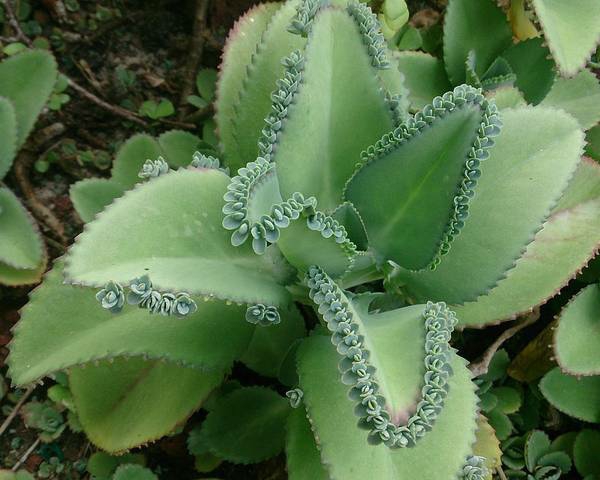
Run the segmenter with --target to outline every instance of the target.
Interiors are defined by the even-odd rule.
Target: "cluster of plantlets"
[[[87,180],[74,186],[72,196],[82,218],[90,221],[63,260],[57,261],[24,310],[11,345],[10,372],[14,383],[26,384],[58,371],[67,371],[75,409],[84,431],[95,444],[110,452],[121,452],[168,434],[201,405],[209,413],[190,438],[190,448],[202,467],[225,460],[243,464],[263,461],[285,449],[289,478],[488,479],[494,464],[483,452],[495,433],[479,417],[479,403],[498,433],[518,410],[510,385],[491,385],[501,378],[479,378],[478,392],[464,361],[450,345],[453,329],[482,326],[516,318],[547,301],[589,261],[600,243],[600,167],[583,158],[584,131],[599,122],[600,112],[586,108],[586,101],[600,94],[600,87],[585,68],[572,79],[556,78],[557,69],[568,74],[581,68],[591,52],[564,52],[551,29],[551,0],[533,1],[557,64],[546,58],[548,51],[539,38],[511,45],[511,29],[503,11],[489,0],[450,0],[444,27],[444,61],[419,53],[391,52],[375,16],[365,4],[343,1],[293,1],[254,7],[234,26],[224,52],[215,101],[220,148],[197,152],[201,139],[179,131],[133,138],[121,148],[109,180]],[[524,440],[526,470],[511,467],[515,477],[553,478],[569,470],[564,455],[555,455],[543,433],[532,432]],[[279,382],[276,389],[225,381],[235,361]],[[576,361],[587,362],[591,343],[577,346]],[[554,378],[543,379],[540,388],[547,393]],[[125,290],[129,285],[131,302],[143,308],[127,306]],[[590,309],[575,300],[568,310]],[[593,411],[588,397],[577,398]],[[513,453],[518,441],[505,445]],[[588,17],[599,17],[591,6]]]

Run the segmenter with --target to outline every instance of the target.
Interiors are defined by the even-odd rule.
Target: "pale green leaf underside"
[[[600,167],[593,161],[584,159],[556,208],[541,230],[512,269],[507,274],[489,293],[473,302],[451,306],[456,311],[460,326],[480,326],[491,323],[514,319],[517,315],[526,313],[536,306],[544,303],[553,296],[585,265],[594,254],[600,244]]]
[[[409,91],[409,97],[412,111],[421,109],[427,104],[431,103],[432,99],[452,89],[450,84],[442,61],[426,53],[414,51],[400,52],[397,57],[400,71],[404,74],[406,87]]]
[[[15,112],[12,103],[8,99],[0,97],[0,130],[3,136],[2,142],[0,144],[0,180],[4,178],[4,177],[11,167],[14,158],[16,154],[17,134],[17,123]]]
[[[560,368],[556,367],[544,376],[539,385],[540,390],[548,402],[562,412],[570,416],[589,422],[600,423],[600,376],[586,377],[579,377],[571,376],[561,372]]]
[[[572,78],[557,78],[551,90],[541,104],[542,105],[549,106],[562,109],[576,118],[584,130],[591,128],[600,121],[600,110],[597,105],[600,105],[600,82],[590,70],[584,69]]]
[[[580,292],[570,302],[560,314],[559,324],[555,334],[554,350],[558,362],[562,369],[574,375],[600,375],[600,290],[597,284],[588,286]]]
[[[288,199],[296,190],[307,196],[314,195],[318,200],[320,209],[330,214],[342,200],[342,191],[346,181],[352,174],[363,150],[393,128],[392,117],[371,59],[364,45],[356,23],[346,12],[332,8],[322,11],[314,22],[305,53],[305,65],[302,77],[302,83],[289,112],[274,153],[282,196]]]
[[[281,323],[267,327],[257,326],[254,330],[250,343],[247,350],[240,359],[248,367],[264,376],[277,377],[282,363],[290,347],[296,340],[305,336],[306,332],[303,318],[296,306],[292,304],[288,309],[279,309],[281,319]]]
[[[57,70],[56,62],[49,52],[41,50],[28,50],[2,61],[0,65],[0,97],[7,97],[13,104],[17,121],[17,148],[23,145],[35,122],[51,93],[56,82]]]
[[[146,310],[127,305],[120,314],[113,314],[102,308],[95,298],[95,290],[62,284],[62,273],[60,263],[50,272],[41,286],[35,290],[15,330],[9,360],[11,378],[18,385],[29,383],[53,372],[95,360],[126,356],[146,356],[150,358],[163,359],[195,367],[202,370],[220,370],[227,367],[245,351],[252,335],[253,328],[244,320],[245,308],[218,301],[204,302],[198,298],[198,311],[182,320],[150,314]],[[225,338],[225,342],[215,343],[215,338]]]
[[[527,104],[520,90],[519,91],[516,87],[504,86],[486,93],[486,97],[493,100],[499,110],[504,110],[508,108],[517,108],[525,106]]]
[[[473,300],[497,284],[523,252],[543,223],[567,186],[579,162],[583,146],[583,135],[574,119],[560,111],[537,107],[503,111],[502,119],[504,127],[490,153],[490,158],[481,164],[481,175],[470,205],[469,216],[460,234],[454,240],[450,251],[435,270],[415,273],[400,271],[399,275],[407,284],[407,291],[419,301],[430,300],[458,304]]]
[[[222,149],[226,158],[233,149],[234,153],[237,148],[232,125],[236,105],[247,74],[247,66],[251,61],[253,55],[269,22],[274,14],[281,6],[277,3],[269,3],[256,6],[250,10],[238,20],[230,32],[225,46],[219,73],[215,106],[216,112],[215,116]]]
[[[276,455],[283,449],[285,436],[285,424],[290,411],[289,401],[274,391],[264,387],[246,387],[237,389],[221,398],[215,408],[211,410],[202,427],[202,432],[211,452],[221,458],[237,463],[256,463]]]
[[[465,82],[465,62],[470,51],[474,51],[476,72],[479,76],[483,75],[496,57],[505,49],[511,45],[512,35],[505,15],[493,0],[451,0],[447,9],[444,26],[444,40],[443,44],[445,65],[449,77],[454,86]]]
[[[0,263],[0,284],[11,286],[27,285],[31,285],[39,282],[45,271],[47,262],[46,254],[44,252],[44,256],[41,262],[36,269],[18,269],[1,262]]]
[[[157,288],[162,290],[185,291],[191,294],[203,294],[245,303],[266,303],[270,305],[279,305],[288,301],[287,291],[273,279],[273,270],[267,258],[255,255],[249,245],[232,247],[228,233],[222,226],[221,201],[230,178],[220,171],[189,169],[164,175],[138,187],[115,202],[91,223],[77,239],[67,258],[66,277],[70,283],[99,287],[111,280],[125,284],[144,273],[148,274]]]
[[[192,368],[186,368],[169,362],[145,361],[140,358],[117,358],[114,363],[102,362],[98,365],[74,368],[69,372],[69,384],[74,397],[77,414],[88,437],[95,445],[109,452],[120,452],[155,440],[171,432],[178,424],[182,423],[197,409],[208,395],[223,379],[224,371],[202,372]]]
[[[321,463],[320,453],[318,449],[303,405],[292,411],[288,418],[285,453],[286,451],[287,468],[289,480],[329,480],[329,476],[325,468]]]
[[[6,188],[0,187],[0,261],[12,268],[34,270],[38,268],[42,262],[44,256],[41,238],[34,221],[15,195]]]
[[[320,449],[322,461],[326,466],[332,480],[346,480],[366,478],[374,480],[412,480],[416,478],[443,480],[454,480],[465,459],[471,452],[471,446],[475,439],[477,398],[467,370],[463,360],[454,355],[452,362],[454,373],[449,382],[450,389],[444,407],[431,431],[412,448],[392,450],[382,445],[374,446],[367,445],[365,432],[358,429],[352,403],[347,397],[347,387],[340,383],[337,366],[338,356],[327,337],[317,336],[306,339],[299,351],[298,363],[301,387],[304,392],[304,400]]]
[[[571,0],[567,2],[560,0],[532,0],[533,5],[544,32],[545,37],[554,58],[561,72],[566,75],[573,75],[583,67],[600,40],[600,3],[595,0]]]
[[[116,198],[120,197],[125,191],[124,187],[112,179],[94,178],[79,181],[72,185],[69,193],[75,209],[85,224],[92,221],[96,215],[100,212]]]
[[[370,244],[382,261],[390,259],[410,270],[424,268],[435,256],[453,211],[453,199],[464,176],[466,158],[476,136],[482,117],[480,107],[467,105],[436,120],[429,126],[389,153],[364,165],[350,181],[345,192],[345,197],[354,204],[364,221]]]
[[[138,176],[144,162],[148,159],[155,160],[163,153],[156,139],[149,135],[145,134],[137,134],[128,139],[120,148],[113,163],[112,174],[112,179],[122,185],[125,189],[129,189],[142,180]]]
[[[247,67],[246,75],[239,94],[239,98],[234,107],[234,113],[231,119],[235,143],[227,154],[226,160],[228,165],[233,173],[257,157],[258,151],[258,139],[264,124],[264,119],[269,113],[271,106],[271,94],[276,88],[276,80],[282,77],[284,68],[280,60],[292,51],[304,47],[305,39],[286,30],[295,14],[298,1],[292,0],[284,4],[272,17]]]

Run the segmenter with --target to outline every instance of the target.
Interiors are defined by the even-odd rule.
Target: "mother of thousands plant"
[[[90,439],[103,449],[118,453],[168,434],[202,404],[209,412],[190,448],[238,463],[256,462],[277,454],[284,445],[291,479],[485,479],[485,461],[474,444],[478,421],[478,399],[465,362],[450,345],[452,329],[500,322],[529,311],[553,295],[589,260],[600,241],[600,168],[581,158],[584,142],[578,122],[563,111],[547,106],[525,106],[501,110],[474,86],[458,85],[411,115],[396,57],[388,51],[376,19],[365,4],[342,1],[294,1],[257,6],[240,19],[229,36],[220,71],[216,114],[225,171],[216,158],[198,154],[189,167],[172,171],[164,161],[153,158],[140,173],[144,180],[97,215],[33,294],[15,331],[8,363],[15,384],[27,384],[59,370],[67,370],[78,415]],[[271,389],[222,383],[236,360],[263,375],[278,378],[290,401]],[[308,321],[309,335],[296,302],[313,307],[320,323]]]

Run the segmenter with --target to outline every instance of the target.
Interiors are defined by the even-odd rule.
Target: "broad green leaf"
[[[454,355],[452,361],[453,375],[450,380],[449,390],[445,405],[438,417],[432,430],[412,448],[390,449],[383,445],[373,446],[367,444],[365,432],[357,427],[357,418],[353,411],[353,404],[347,397],[347,387],[339,381],[338,355],[326,336],[314,336],[305,340],[299,351],[298,363],[301,387],[304,393],[304,400],[315,436],[319,441],[322,462],[328,466],[329,478],[336,480],[367,478],[373,480],[403,480],[417,478],[443,480],[454,480],[465,459],[471,452],[471,446],[475,439],[477,399],[463,360]],[[404,383],[403,377],[397,377],[394,381]],[[402,351],[397,349],[395,356]]]
[[[124,187],[112,179],[94,178],[79,181],[72,185],[69,193],[75,209],[85,224],[92,221],[98,213],[99,213],[116,198],[120,197],[125,191]]]
[[[594,51],[600,39],[600,3],[595,0],[571,0],[567,2],[560,0],[531,0],[538,18],[542,27],[546,41],[561,72],[565,75],[571,76],[581,69]]]
[[[276,3],[266,3],[254,7],[239,19],[230,32],[223,53],[222,62],[219,68],[215,106],[216,110],[215,117],[219,132],[221,146],[226,158],[237,153],[237,144],[232,124],[240,94],[247,77],[247,66],[251,60],[273,15],[281,6]],[[241,165],[243,159],[239,159],[238,169]],[[245,159],[246,163],[253,159]]]
[[[538,430],[533,430],[527,437],[525,445],[525,459],[527,467],[530,471],[534,471],[541,457],[547,453],[550,447],[550,440],[548,436],[545,432]]]
[[[43,284],[34,291],[15,330],[9,360],[11,378],[16,384],[23,385],[37,380],[53,372],[95,360],[106,359],[124,355],[163,359],[204,370],[221,370],[227,367],[245,351],[252,334],[252,328],[244,319],[244,308],[218,301],[204,302],[198,299],[198,311],[184,319],[149,315],[148,311],[131,306],[127,307],[119,314],[113,314],[101,308],[95,297],[95,290],[64,285],[62,281],[62,266],[60,262],[47,276]],[[225,342],[215,342],[215,338],[224,338]]]
[[[586,150],[586,154],[598,161],[600,161],[600,124],[586,131],[586,143],[587,141]]]
[[[539,385],[540,390],[548,402],[563,413],[587,422],[600,423],[600,376],[590,377],[579,377],[571,376],[561,372],[560,368],[556,367],[544,376]]]
[[[288,418],[285,453],[286,451],[287,469],[290,480],[329,480],[329,476],[325,468],[321,463],[320,453],[318,449],[303,405],[292,411]]]
[[[212,453],[231,462],[244,464],[261,462],[278,454],[284,448],[285,434],[285,424],[291,409],[287,400],[274,391],[264,387],[245,387],[240,388],[221,398],[219,402],[214,409],[210,411],[202,427],[205,438]]]
[[[160,146],[154,138],[146,134],[137,134],[128,139],[119,150],[113,164],[112,173],[112,179],[119,183],[127,189],[132,187],[137,183],[141,181],[138,175],[144,163],[147,159],[156,160],[162,153]]]
[[[349,202],[345,202],[338,206],[332,214],[332,217],[345,227],[346,230],[351,241],[356,245],[359,250],[366,251],[368,247],[368,240],[365,228],[364,223],[355,207]]]
[[[591,475],[600,476],[600,462],[598,461],[600,457],[600,431],[585,429],[580,432],[575,441],[573,452],[574,462],[578,472],[587,479],[587,475]]]
[[[562,311],[554,339],[554,349],[557,361],[563,370],[573,375],[600,375],[600,315],[600,290],[597,284],[588,286],[578,293]]]
[[[525,98],[529,103],[536,104],[540,103],[552,87],[555,78],[554,63],[548,57],[549,53],[541,38],[531,38],[511,46],[502,53],[502,57],[509,63],[512,70],[517,76],[515,83],[516,87],[523,93]]]
[[[222,226],[222,198],[229,180],[228,176],[217,170],[188,169],[167,174],[139,186],[116,201],[93,222],[87,225],[85,232],[79,236],[67,257],[66,276],[71,283],[100,287],[110,280],[125,284],[147,272],[157,289],[169,291],[186,291],[191,294],[199,294],[246,303],[262,303],[277,305],[286,303],[289,295],[274,277],[274,267],[267,256],[256,256],[249,245],[232,247],[229,233]]]
[[[393,260],[405,268],[415,270],[426,267],[437,254],[454,210],[453,200],[458,194],[466,169],[467,155],[479,139],[476,132],[485,118],[485,106],[469,102],[441,116],[435,116],[431,123],[413,133],[412,137],[396,146],[385,141],[391,134],[384,136],[382,152],[365,161],[363,166],[350,179],[344,192],[345,198],[355,206],[364,222],[370,245],[380,261]],[[378,201],[372,201],[376,193]]]
[[[79,418],[89,439],[99,447],[109,452],[120,452],[155,440],[169,433],[179,424],[183,423],[202,403],[213,389],[222,381],[224,374],[222,368],[212,372],[205,372],[192,368],[183,367],[172,363],[153,360],[147,361],[140,358],[117,358],[113,363],[103,362],[96,366],[77,367],[70,370],[69,381]]]
[[[13,103],[17,122],[17,150],[24,143],[47,100],[52,92],[57,76],[57,68],[55,60],[49,52],[41,50],[28,50],[5,60],[0,63],[0,97],[6,97]]]
[[[481,164],[481,174],[469,210],[469,216],[462,231],[453,241],[452,247],[435,271],[412,273],[398,272],[407,283],[406,290],[418,300],[442,300],[456,305],[473,300],[497,284],[513,266],[541,227],[568,184],[579,163],[583,144],[583,135],[574,119],[560,111],[538,107],[503,111],[502,117],[504,126],[495,146],[490,150],[490,158]],[[539,129],[530,125],[539,125]]]
[[[31,285],[39,282],[46,269],[47,259],[45,252],[44,254],[43,261],[34,269],[19,269],[0,262],[0,284],[11,286],[27,285]]]
[[[515,87],[500,87],[486,93],[486,97],[489,99],[493,99],[499,110],[503,110],[509,108],[514,108],[526,106],[526,102],[521,92]]]
[[[198,147],[201,142],[200,138],[188,132],[177,130],[171,130],[160,135],[157,140],[161,148],[164,158],[172,168],[185,167],[189,166],[192,160],[194,154],[198,149]]]
[[[45,262],[45,253],[40,234],[34,220],[13,193],[6,188],[0,187],[0,263],[15,269],[36,270]],[[0,267],[0,283],[4,282],[1,268]]]
[[[255,327],[253,335],[247,350],[240,359],[248,367],[264,376],[277,377],[281,364],[285,357],[290,347],[296,340],[305,336],[306,332],[303,318],[299,311],[293,304],[288,309],[279,309],[281,320],[279,324],[266,327],[259,326]]]
[[[448,80],[444,65],[442,61],[428,54],[416,51],[412,52],[402,52],[396,56],[399,63],[399,68],[405,78],[405,84],[409,91],[409,98],[412,110],[418,110],[423,108],[426,104],[430,103],[435,96],[441,95],[447,91],[451,90],[451,86]]]
[[[196,86],[197,90],[204,99],[210,102],[214,99],[216,86],[217,76],[217,71],[213,69],[209,68],[203,68],[197,73],[196,80]]]
[[[542,103],[542,105],[555,107],[564,110],[576,118],[584,130],[591,128],[600,121],[600,109],[597,107],[600,103],[600,82],[590,70],[584,69],[572,78],[557,78],[552,88]]]
[[[580,271],[595,254],[600,243],[600,167],[593,161],[584,159],[580,164],[576,173],[559,203],[540,231],[515,265],[499,283],[486,295],[480,297],[475,301],[451,306],[456,312],[460,324],[466,326],[479,326],[513,319],[550,299]],[[550,342],[545,341],[544,347]]]
[[[246,75],[239,91],[238,101],[234,104],[231,119],[232,134],[235,144],[226,153],[227,164],[233,173],[256,158],[258,153],[258,140],[264,124],[264,118],[269,114],[271,106],[271,99],[270,94],[276,89],[276,80],[282,77],[283,67],[280,60],[294,50],[303,47],[306,40],[300,36],[286,31],[292,18],[296,13],[297,0],[293,0],[286,3],[272,16],[250,61],[246,61]]]
[[[480,76],[486,71],[496,57],[511,44],[512,34],[504,13],[493,0],[450,0],[445,16],[444,31],[444,59],[447,72],[451,82],[455,85],[465,82],[465,62],[470,51],[474,52],[476,73]]]
[[[11,167],[16,154],[17,140],[17,122],[15,112],[12,104],[8,99],[0,97],[0,130],[3,136],[2,142],[0,144],[0,180],[4,178],[4,177]]]
[[[289,198],[296,190],[307,196],[315,195],[319,202],[319,208],[329,214],[342,202],[342,191],[346,182],[353,172],[363,150],[393,128],[393,120],[390,109],[385,100],[377,74],[355,22],[349,14],[340,10],[328,9],[321,12],[314,22],[305,53],[305,62],[302,81],[277,142],[273,157],[277,164],[277,171],[283,198]]]
[[[490,389],[490,393],[496,396],[498,400],[497,407],[502,413],[509,414],[515,413],[519,410],[522,401],[519,391],[511,387],[505,386]]]
[[[112,479],[113,480],[158,480],[158,477],[150,470],[139,465],[134,465],[129,464],[125,465],[122,465],[118,467]]]
[[[494,430],[498,440],[502,441],[508,438],[513,431],[513,427],[512,423],[507,415],[498,410],[493,410],[485,414],[490,425]]]

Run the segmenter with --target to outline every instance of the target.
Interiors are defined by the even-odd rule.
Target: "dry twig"
[[[33,392],[36,386],[37,385],[31,385],[25,392],[20,399],[8,416],[5,420],[0,427],[0,436],[5,432],[12,421],[16,416],[23,405]]]

